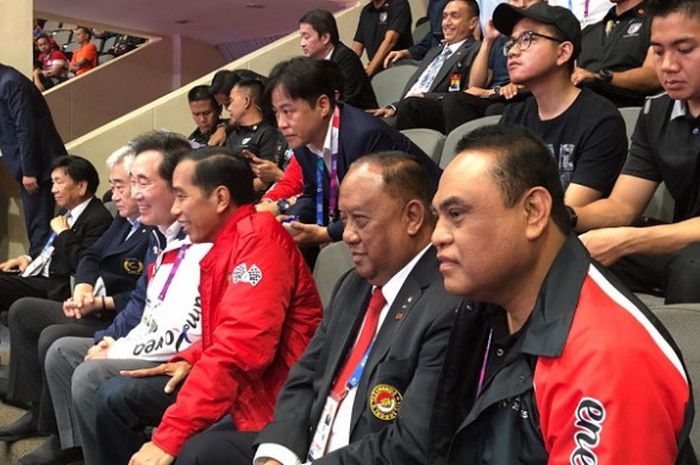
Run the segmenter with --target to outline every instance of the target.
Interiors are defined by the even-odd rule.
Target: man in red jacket
[[[201,261],[200,291],[202,312],[202,339],[167,363],[152,368],[127,372],[102,384],[98,392],[96,429],[102,464],[153,464],[166,465],[172,462],[187,439],[224,418],[215,428],[227,428],[242,431],[258,431],[271,420],[277,393],[286,379],[288,370],[301,355],[320,321],[322,310],[320,299],[310,273],[292,238],[271,215],[257,213],[251,203],[254,199],[253,174],[247,162],[223,148],[204,148],[186,155],[174,171],[172,185],[177,198],[172,209],[193,243],[214,242],[213,248]],[[142,425],[157,425],[157,429],[150,442],[143,444]]]

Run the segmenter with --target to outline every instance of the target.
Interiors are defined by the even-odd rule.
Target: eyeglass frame
[[[517,45],[520,52],[527,50],[531,45],[533,36],[542,38],[554,41],[560,44],[567,41],[555,37],[543,34],[533,31],[523,31],[517,38],[511,37],[504,43],[503,48],[503,52],[504,56],[508,56],[508,54],[513,47]],[[528,37],[527,46],[522,48],[519,44],[524,37]]]

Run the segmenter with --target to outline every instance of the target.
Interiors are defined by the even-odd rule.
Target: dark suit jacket
[[[98,277],[102,277],[107,291],[107,295],[113,297],[115,303],[116,311],[123,309],[129,299],[138,279],[145,269],[144,261],[148,246],[152,228],[141,225],[126,241],[124,240],[132,229],[132,225],[128,220],[117,215],[107,230],[98,241],[84,251],[77,268],[75,280],[76,284],[86,283],[94,286]]]
[[[2,153],[1,159],[5,162],[15,179],[20,180],[22,176],[36,177],[41,181],[50,180],[50,169],[54,158],[66,154],[66,150],[53,122],[50,111],[42,95],[30,80],[13,68],[0,64],[0,149]]]
[[[341,75],[343,79],[343,101],[355,107],[362,109],[373,109],[378,107],[377,100],[369,79],[359,58],[353,51],[340,41],[335,47],[331,55],[330,60],[336,63],[339,67]]]
[[[445,62],[438,72],[430,87],[429,92],[448,92],[450,87],[450,76],[454,74],[458,74],[460,79],[460,90],[464,90],[467,85],[472,64],[480,47],[480,42],[468,38]],[[404,97],[429,65],[443,50],[445,46],[441,45],[431,48],[420,62],[417,69],[406,84],[403,93]]]
[[[52,300],[63,300],[71,296],[70,283],[70,276],[76,272],[81,255],[85,249],[96,242],[109,226],[112,220],[112,216],[99,199],[93,197],[71,228],[59,234],[53,242],[54,250],[49,268],[49,288],[47,292],[47,297]]]
[[[378,334],[358,386],[352,412],[349,446],[330,453],[314,464],[352,464],[409,463],[421,459],[427,446],[427,427],[451,326],[456,315],[462,311],[461,300],[446,293],[433,246],[419,261],[406,280],[387,314]],[[293,451],[304,461],[328,394],[334,380],[355,340],[364,317],[372,286],[352,270],[339,281],[321,324],[303,356],[292,369],[277,401],[274,421],[265,427],[255,442],[281,444]],[[380,384],[388,384],[399,391],[403,397],[397,419],[393,421],[381,420],[371,412],[368,403],[372,390]]]
[[[341,104],[337,174],[340,183],[351,164],[363,155],[383,151],[403,151],[413,156],[425,167],[436,187],[441,173],[440,168],[419,148],[406,137],[377,118],[363,111],[350,106]],[[305,146],[294,149],[295,155],[302,170],[304,182],[303,194],[290,210],[290,214],[297,215],[300,221],[306,223],[314,223],[316,219],[316,156]],[[341,239],[343,230],[342,222],[334,222],[328,226],[328,232],[332,239],[336,241]],[[329,178],[327,169],[324,178],[324,209],[327,216],[328,206]]]

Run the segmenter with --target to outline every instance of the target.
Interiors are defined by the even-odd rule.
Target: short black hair
[[[325,34],[329,34],[331,43],[335,46],[339,43],[339,34],[336,21],[333,15],[329,11],[322,9],[315,9],[303,15],[299,21],[299,23],[308,24],[318,33],[319,37]]]
[[[88,160],[82,157],[75,155],[64,155],[55,159],[51,166],[51,171],[62,168],[71,179],[76,183],[84,181],[87,183],[87,194],[91,196],[94,195],[99,185],[99,175],[93,164]]]
[[[91,29],[85,26],[78,26],[74,29],[77,31],[77,30],[81,30],[88,35],[89,38],[92,38],[93,35]]]
[[[564,202],[564,193],[557,166],[543,142],[522,127],[499,124],[481,127],[464,136],[458,143],[457,153],[469,150],[485,150],[494,154],[491,174],[500,186],[506,207],[513,207],[527,190],[537,186],[545,188],[552,198],[552,209],[550,215],[554,222],[565,235],[571,231],[570,218]]]
[[[219,71],[213,76],[211,85],[209,86],[209,90],[212,95],[222,93],[228,96],[232,88],[238,83],[243,80],[257,80],[261,82],[264,87],[265,83],[266,77],[251,70],[241,69],[235,70],[223,70]]]
[[[651,16],[657,17],[665,17],[673,13],[680,13],[692,18],[700,18],[700,0],[650,0],[648,4],[648,11]]]
[[[420,200],[429,210],[435,192],[434,185],[429,174],[424,166],[413,155],[399,151],[384,151],[365,155],[357,160],[352,164],[358,166],[364,163],[377,164],[382,170],[382,176],[386,192],[394,197],[403,199],[407,202],[412,199]]]
[[[172,181],[172,174],[182,155],[193,149],[190,143],[183,135],[177,133],[160,130],[156,130],[140,135],[129,143],[135,154],[135,158],[139,156],[142,152],[153,150],[162,154],[163,158],[158,169],[158,175],[169,183]]]
[[[231,150],[225,147],[204,147],[186,153],[179,161],[190,160],[196,162],[192,182],[208,196],[214,189],[220,186],[227,188],[236,206],[254,202],[256,198],[253,182],[254,176],[249,160],[242,156],[236,154]]]
[[[36,43],[40,39],[45,39],[50,42],[50,39],[47,33],[43,32],[40,32],[36,37],[34,41]]]
[[[221,106],[220,105],[215,98],[211,92],[210,94],[209,86],[203,85],[199,85],[192,88],[188,93],[188,102],[191,103],[195,101],[202,101],[209,100],[215,110],[220,110]]]
[[[476,0],[452,0],[455,1],[462,1],[466,3],[470,9],[473,17],[479,17],[480,15],[480,8]]]
[[[320,60],[320,63],[325,66],[328,78],[334,90],[338,92],[337,99],[335,100],[344,100],[344,79],[339,66],[335,62],[328,60]]]
[[[332,107],[336,106],[335,91],[335,82],[330,70],[335,63],[328,64],[308,57],[296,57],[287,61],[281,62],[274,67],[268,79],[265,94],[265,101],[270,101],[272,91],[281,85],[292,99],[303,99],[313,108],[320,96],[326,95]]]
[[[261,104],[262,96],[264,92],[264,84],[256,79],[243,79],[234,85],[234,87],[238,87],[246,90],[249,94],[254,103],[261,109]]]

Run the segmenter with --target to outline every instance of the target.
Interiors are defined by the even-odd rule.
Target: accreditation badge
[[[449,77],[449,83],[450,83],[448,91],[451,92],[459,92],[460,90],[461,76],[459,73],[452,73]]]
[[[325,453],[331,433],[333,423],[335,419],[339,405],[338,401],[329,395],[324,406],[323,410],[314,434],[308,454],[308,460],[313,461],[322,457]]]
[[[388,421],[392,421],[397,417],[402,400],[402,394],[393,386],[386,384],[379,384],[372,389],[369,398],[369,407],[374,416],[381,420]]]

